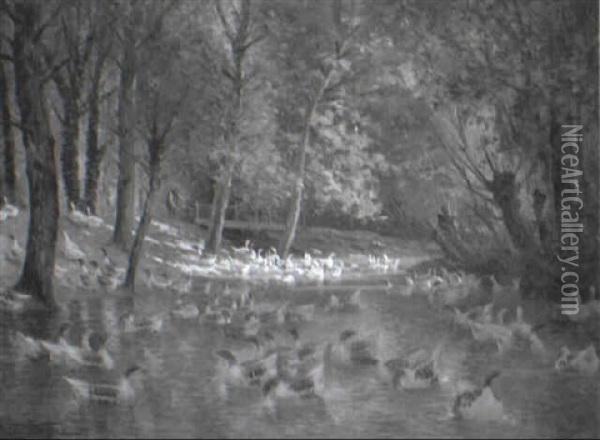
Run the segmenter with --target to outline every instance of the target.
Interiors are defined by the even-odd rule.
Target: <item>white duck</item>
[[[24,249],[20,245],[18,241],[14,235],[10,233],[9,237],[11,241],[11,246],[8,253],[7,258],[11,262],[16,264],[20,264],[23,260],[25,253]]]
[[[74,202],[70,202],[69,207],[69,220],[73,223],[79,226],[83,226],[96,228],[101,226],[105,223],[101,218],[91,215],[89,208],[87,208],[86,213],[84,213],[76,209]]]
[[[77,246],[75,242],[72,241],[66,231],[63,231],[64,239],[62,243],[62,251],[65,258],[71,260],[78,260],[86,258],[86,254]]]
[[[9,203],[6,197],[3,197],[4,202],[4,206],[0,210],[0,221],[4,221],[8,218],[13,218],[18,216],[20,211],[18,207]]]

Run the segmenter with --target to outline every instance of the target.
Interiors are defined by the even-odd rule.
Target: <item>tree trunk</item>
[[[279,255],[283,259],[287,258],[294,240],[301,213],[302,202],[304,186],[304,179],[302,176],[297,178],[294,184],[294,189],[290,203],[290,207],[286,221],[286,228],[280,243]]]
[[[32,295],[41,300],[49,309],[56,306],[53,289],[53,277],[58,229],[59,210],[57,178],[55,156],[55,143],[51,133],[46,105],[41,61],[44,59],[41,45],[35,43],[36,35],[42,22],[42,4],[35,2],[15,3],[15,13],[18,18],[14,23],[15,27],[13,47],[17,97],[24,129],[23,138],[26,155],[26,170],[29,186],[29,201],[30,213],[25,262],[20,278],[15,288]]]
[[[80,207],[79,156],[78,148],[79,132],[79,124],[78,93],[71,87],[66,87],[61,93],[63,104],[64,119],[62,133],[62,146],[60,154],[62,173],[68,203]]]
[[[143,243],[152,220],[151,212],[154,199],[156,193],[160,187],[158,179],[156,176],[151,176],[150,188],[144,203],[142,215],[139,223],[136,232],[130,252],[124,287],[132,292],[135,292],[135,283],[136,273],[142,253],[142,249]]]
[[[85,193],[84,200],[85,206],[94,216],[97,212],[97,201],[101,165],[106,149],[99,146],[98,137],[100,110],[100,101],[99,97],[102,73],[103,68],[106,57],[99,54],[95,64],[90,86],[88,122],[87,133],[86,165],[85,172]]]
[[[3,166],[4,170],[2,186],[2,193],[10,201],[14,201],[16,194],[16,179],[15,156],[15,144],[14,133],[12,123],[12,115],[8,81],[4,63],[0,63],[0,92],[2,120],[1,122],[2,126],[3,152]]]
[[[135,140],[134,135],[135,113],[135,104],[133,95],[136,71],[136,64],[135,31],[133,23],[133,10],[129,20],[125,25],[125,35],[123,43],[123,56],[121,68],[120,81],[118,117],[119,161],[119,175],[117,189],[117,202],[116,219],[113,237],[113,241],[125,250],[129,250],[131,243],[131,233],[134,223],[135,179]]]
[[[217,253],[220,249],[226,217],[226,212],[229,204],[234,168],[233,160],[227,167],[225,175],[219,184],[216,197],[211,208],[211,223],[208,241],[206,245],[206,253]]]
[[[535,241],[531,238],[534,236],[531,230],[523,221],[520,210],[520,202],[518,198],[518,187],[514,173],[508,171],[496,173],[491,184],[491,188],[494,200],[501,210],[504,222],[513,243],[515,247],[521,251],[529,252],[537,248]]]
[[[301,213],[304,184],[307,151],[310,141],[310,132],[316,109],[329,83],[332,71],[330,68],[326,73],[323,79],[320,87],[306,111],[301,145],[299,154],[293,193],[291,198],[286,221],[286,228],[280,240],[279,247],[279,256],[284,259],[288,257],[292,245],[294,241],[297,227]]]
[[[145,237],[151,223],[152,215],[152,207],[154,199],[160,188],[160,180],[161,158],[165,150],[164,137],[166,133],[162,136],[158,136],[155,132],[149,145],[150,160],[149,181],[149,189],[144,204],[141,218],[137,228],[132,247],[130,253],[128,267],[124,284],[124,288],[128,289],[133,293],[135,289],[135,280],[137,268],[142,254],[142,248]]]

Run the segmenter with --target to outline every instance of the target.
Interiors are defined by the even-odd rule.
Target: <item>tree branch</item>
[[[227,20],[222,9],[221,5],[220,0],[214,0],[215,6],[216,9],[221,22],[224,28],[225,33],[230,42],[235,42],[235,33],[230,24]]]

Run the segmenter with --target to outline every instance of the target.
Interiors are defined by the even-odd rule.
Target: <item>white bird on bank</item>
[[[11,246],[8,253],[7,258],[11,262],[16,264],[20,264],[24,257],[25,252],[14,235],[12,233],[9,237],[11,241]]]
[[[73,202],[70,202],[69,207],[69,220],[73,223],[79,226],[83,226],[97,228],[103,225],[104,221],[100,218],[91,214],[89,208],[87,208],[87,213],[84,213],[76,209],[76,208]]]
[[[3,198],[4,202],[4,206],[0,210],[0,221],[4,221],[9,218],[13,218],[17,217],[20,211],[18,207],[9,203],[8,202],[6,197]]]
[[[77,245],[74,241],[72,241],[66,231],[63,231],[64,239],[62,243],[62,252],[66,259],[72,260],[76,260],[85,259],[86,255]]]

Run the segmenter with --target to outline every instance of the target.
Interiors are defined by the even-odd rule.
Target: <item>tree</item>
[[[107,61],[113,46],[113,39],[108,22],[114,18],[114,12],[109,9],[104,2],[94,2],[94,14],[97,28],[91,56],[93,61],[90,65],[89,82],[87,97],[89,111],[87,115],[86,150],[85,179],[85,185],[83,202],[85,208],[89,210],[92,214],[96,214],[97,209],[98,189],[100,174],[100,167],[106,151],[106,145],[100,145],[99,140],[100,112],[102,80]]]
[[[491,124],[494,139],[473,144],[470,157],[482,160],[458,165],[472,175],[498,210],[513,243],[525,259],[524,286],[533,288],[534,279],[545,280],[536,287],[543,292],[560,271],[555,265],[560,232],[561,169],[558,127],[566,121],[580,121],[588,127],[592,145],[597,140],[597,80],[597,4],[593,2],[553,2],[551,7],[541,0],[524,3],[506,0],[495,2],[456,1],[448,5],[440,2],[388,2],[386,11],[389,36],[393,36],[394,49],[404,57],[404,65],[413,93],[431,103],[432,110],[457,105],[464,123]],[[583,215],[588,233],[595,235],[598,230],[597,178],[598,172],[597,148],[586,148],[587,157],[583,182],[588,188]],[[595,284],[589,280],[597,276],[598,245],[590,238],[582,248],[586,267],[583,284]],[[548,223],[535,231],[544,231],[544,243],[539,243],[540,237],[524,234],[521,226],[534,222]],[[482,109],[492,109],[493,118],[480,118]],[[533,196],[540,187],[549,203],[540,203],[542,198]],[[530,246],[533,237],[538,244]],[[379,23],[387,23],[381,16]]]
[[[265,36],[261,34],[253,35],[253,26],[250,0],[241,0],[238,5],[232,1],[229,10],[225,10],[220,0],[215,0],[215,7],[226,38],[228,43],[228,65],[223,68],[223,74],[231,81],[230,97],[231,101],[227,104],[227,109],[223,143],[227,152],[223,158],[223,168],[218,180],[217,186],[211,209],[211,217],[209,235],[206,246],[206,252],[218,252],[220,248],[226,212],[230,199],[232,184],[240,156],[241,126],[244,108],[245,90],[248,86],[250,77],[245,71],[249,50]]]
[[[2,137],[2,171],[0,174],[0,196],[4,196],[11,201],[15,201],[16,189],[15,145],[13,125],[13,114],[10,96],[11,88],[8,79],[7,70],[9,66],[6,61],[0,61],[0,96],[2,101],[0,106]],[[0,45],[0,50],[3,51]]]
[[[342,22],[342,1],[335,1],[309,10],[299,4],[289,5],[278,3],[281,24],[278,34],[280,41],[279,51],[283,48],[286,52],[284,58],[288,58],[290,54],[296,58],[289,63],[296,64],[295,68],[286,71],[292,74],[286,79],[291,81],[287,89],[293,96],[300,91],[299,101],[304,102],[301,133],[297,150],[295,154],[294,169],[292,176],[292,191],[287,212],[285,230],[280,240],[278,252],[284,259],[289,253],[293,242],[300,217],[305,188],[305,179],[308,149],[310,148],[315,119],[318,115],[318,108],[326,97],[334,93],[335,89],[343,83],[343,73],[349,66],[349,62],[344,58],[348,55],[350,39],[357,30],[352,16],[346,23]],[[307,37],[306,32],[301,40],[294,31],[305,30],[304,26],[312,26],[313,35]],[[299,19],[298,28],[288,25]],[[289,51],[295,45],[297,50]],[[302,56],[309,56],[307,61]],[[321,49],[324,44],[326,49]]]
[[[172,44],[167,40],[162,40],[159,35],[155,35],[156,42],[146,49],[152,53],[152,57],[146,60],[144,73],[140,75],[139,100],[143,127],[148,156],[147,171],[149,186],[144,203],[141,218],[137,228],[130,254],[124,287],[134,292],[136,272],[142,252],[142,245],[151,221],[153,204],[161,185],[161,170],[165,154],[167,153],[172,131],[189,89],[186,85],[188,78],[181,79],[182,71],[177,60],[178,51],[177,46]]]
[[[131,232],[134,225],[135,175],[135,135],[134,131],[136,110],[134,97],[136,78],[139,68],[138,51],[153,34],[160,31],[164,19],[177,2],[171,1],[162,1],[156,2],[160,8],[159,13],[154,13],[154,8],[151,8],[152,13],[146,14],[144,5],[138,0],[132,0],[124,3],[123,15],[121,21],[122,34],[120,38],[122,50],[119,65],[120,70],[117,132],[119,147],[119,175],[117,189],[117,205],[113,241],[125,250],[129,250],[132,242]]]
[[[119,159],[118,163],[119,173],[117,188],[117,196],[116,217],[113,235],[113,241],[125,250],[129,250],[131,243],[131,232],[134,220],[135,164],[135,143],[134,132],[135,102],[133,97],[137,64],[136,46],[138,42],[136,34],[141,23],[142,6],[138,1],[133,0],[129,2],[125,2],[122,20],[121,53],[121,58],[119,63],[120,73],[119,92],[117,116],[118,121],[117,134],[119,147]]]
[[[54,73],[53,78],[58,90],[62,107],[62,115],[60,119],[62,123],[62,146],[60,154],[63,178],[68,202],[81,208],[81,200],[79,158],[79,151],[80,121],[82,113],[82,98],[86,70],[92,51],[93,43],[96,37],[95,32],[94,3],[73,1],[67,0],[64,4],[61,20],[60,35],[56,37],[56,48],[63,46],[67,56],[67,61],[63,68]]]
[[[59,212],[57,178],[55,159],[55,141],[50,130],[46,97],[46,87],[49,76],[62,64],[62,60],[55,60],[48,56],[44,39],[48,30],[52,26],[62,7],[61,2],[41,2],[31,1],[9,2],[5,1],[0,4],[2,12],[10,18],[14,30],[12,40],[12,57],[14,65],[17,101],[20,111],[20,120],[19,124],[26,153],[26,170],[29,187],[29,204],[30,212],[25,261],[21,275],[14,288],[37,298],[49,308],[56,306],[53,289],[53,277],[57,239]]]

